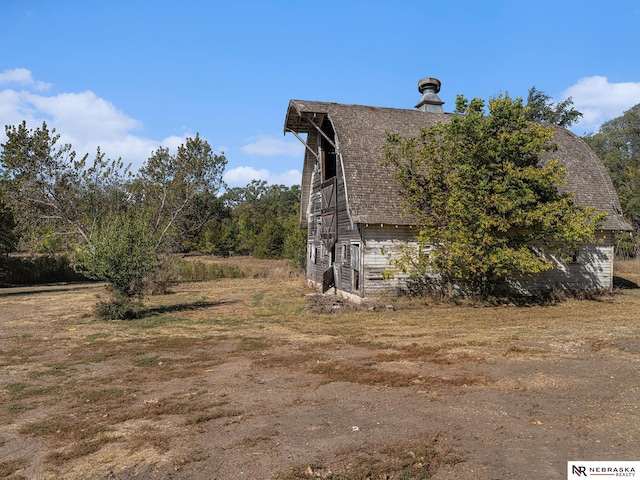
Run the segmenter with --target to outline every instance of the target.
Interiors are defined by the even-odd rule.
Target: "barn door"
[[[361,268],[360,257],[360,243],[352,243],[350,246],[351,270],[352,272],[352,282],[351,284],[353,293],[360,293],[361,283],[360,272]]]
[[[323,274],[322,291],[322,293],[324,293],[332,287],[336,286],[335,285],[334,268],[332,264]]]
[[[337,184],[335,177],[321,184],[322,199],[321,210],[322,219],[321,234],[321,238],[326,251],[331,251],[335,244],[337,239]]]

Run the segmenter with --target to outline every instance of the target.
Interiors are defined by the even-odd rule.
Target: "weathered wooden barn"
[[[404,137],[419,136],[420,128],[451,120],[452,114],[443,113],[443,103],[438,96],[440,81],[428,77],[418,82],[422,97],[415,109],[401,109],[297,100],[290,100],[285,121],[285,133],[292,132],[306,147],[303,166],[300,226],[308,231],[306,276],[308,280],[324,291],[333,288],[336,293],[354,300],[396,292],[403,287],[405,278],[397,274],[391,281],[382,277],[389,265],[389,257],[400,242],[411,242],[417,230],[417,222],[405,214],[398,186],[392,175],[392,167],[382,165],[383,148],[388,132],[398,133]],[[568,264],[554,258],[555,268],[542,274],[517,280],[527,289],[542,289],[556,286],[571,289],[610,289],[613,283],[614,238],[616,232],[631,229],[622,217],[618,198],[606,169],[590,148],[578,137],[566,129],[556,127],[557,150],[553,155],[567,171],[567,184],[558,188],[574,191],[575,201],[607,213],[596,243],[584,244]]]

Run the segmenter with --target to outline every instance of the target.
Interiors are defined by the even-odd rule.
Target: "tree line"
[[[79,156],[69,144],[60,145],[60,136],[45,123],[33,130],[23,123],[5,128],[7,139],[0,152],[0,257],[12,252],[39,254],[66,254],[77,272],[88,277],[108,281],[121,304],[131,304],[129,300],[141,296],[145,282],[161,271],[168,255],[188,251],[195,251],[225,256],[233,254],[253,255],[262,258],[289,258],[297,267],[303,262],[305,242],[297,223],[301,188],[272,185],[255,180],[245,187],[227,188],[222,178],[227,162],[225,155],[214,153],[209,144],[198,135],[185,141],[174,155],[162,146],[153,152],[135,174],[120,159],[110,160],[98,149],[95,156]]]
[[[618,255],[627,258],[637,258],[640,254],[640,104],[637,104],[618,117],[604,123],[596,133],[587,135],[583,138],[599,157],[606,167],[611,177],[620,201],[624,217],[634,228],[634,233],[621,236],[617,249]]]
[[[224,154],[216,154],[199,135],[187,139],[174,155],[160,146],[135,174],[120,160],[110,160],[98,149],[94,157],[77,155],[71,145],[59,145],[59,136],[45,124],[33,130],[24,123],[6,127],[7,140],[0,151],[0,258],[11,252],[66,253],[79,273],[110,282],[122,299],[140,296],[144,281],[162,269],[163,258],[172,253],[192,251],[223,256],[235,254],[269,258],[289,258],[296,267],[305,265],[305,232],[299,229],[300,186],[287,187],[256,180],[244,187],[227,188],[222,179],[227,162]],[[399,186],[404,190],[410,207],[426,219],[421,233],[425,240],[444,249],[433,257],[451,278],[479,272],[467,281],[482,289],[488,278],[502,278],[514,271],[539,271],[550,267],[526,248],[528,238],[517,244],[509,232],[529,230],[539,212],[538,202],[553,202],[548,224],[575,230],[563,232],[569,238],[588,238],[598,223],[586,221],[592,212],[572,210],[569,199],[555,195],[548,187],[562,180],[560,170],[530,170],[536,161],[530,152],[541,152],[551,139],[537,121],[569,127],[583,115],[572,107],[572,99],[554,104],[549,96],[533,87],[525,102],[504,97],[490,100],[488,115],[483,101],[458,97],[456,112],[462,114],[453,122],[422,133],[422,139],[390,138],[385,160],[397,166]],[[601,126],[598,132],[583,137],[608,168],[627,220],[640,232],[640,104]],[[515,185],[545,193],[530,204],[529,216]],[[620,247],[629,257],[639,255],[637,237],[623,236]],[[482,199],[489,194],[490,200],[483,209]],[[486,142],[487,137],[505,142]],[[441,160],[449,158],[450,168]],[[428,221],[441,217],[438,224]],[[442,225],[455,227],[444,231]]]

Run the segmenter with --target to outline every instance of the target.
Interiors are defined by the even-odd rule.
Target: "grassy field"
[[[413,299],[381,299],[379,304],[356,307],[315,295],[285,263],[239,259],[207,260],[245,277],[180,283],[167,295],[149,297],[145,318],[124,322],[100,322],[94,318],[92,306],[106,294],[101,284],[56,285],[0,290],[0,478],[192,478],[336,478],[513,478],[525,462],[534,463],[540,478],[564,478],[567,459],[625,458],[637,449],[638,357],[640,350],[640,290],[631,288],[592,300],[572,300],[544,307],[430,305]],[[640,283],[640,262],[618,262],[616,275],[628,286]]]

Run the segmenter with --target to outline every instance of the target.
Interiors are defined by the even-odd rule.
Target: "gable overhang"
[[[333,121],[328,113],[316,111],[305,111],[300,108],[300,104],[294,100],[291,100],[288,107],[283,134],[292,133],[305,147],[305,153],[301,189],[300,228],[307,228],[309,209],[308,201],[311,185],[311,179],[316,163],[320,162],[318,147],[320,135],[336,150],[337,158],[341,165],[342,181],[347,208],[346,212],[352,229],[354,224],[349,208],[349,198],[342,155],[337,131]],[[334,139],[331,138],[320,128],[325,120],[329,122],[334,133]],[[306,140],[299,134],[307,134]]]
[[[296,102],[291,101],[288,108],[287,115],[285,119],[284,134],[289,133],[293,133],[309,152],[317,158],[318,154],[299,134],[315,132],[319,134],[327,140],[337,151],[338,149],[336,144],[320,127],[324,120],[328,119],[334,129],[333,123],[329,117],[328,114],[314,111],[302,111]]]

